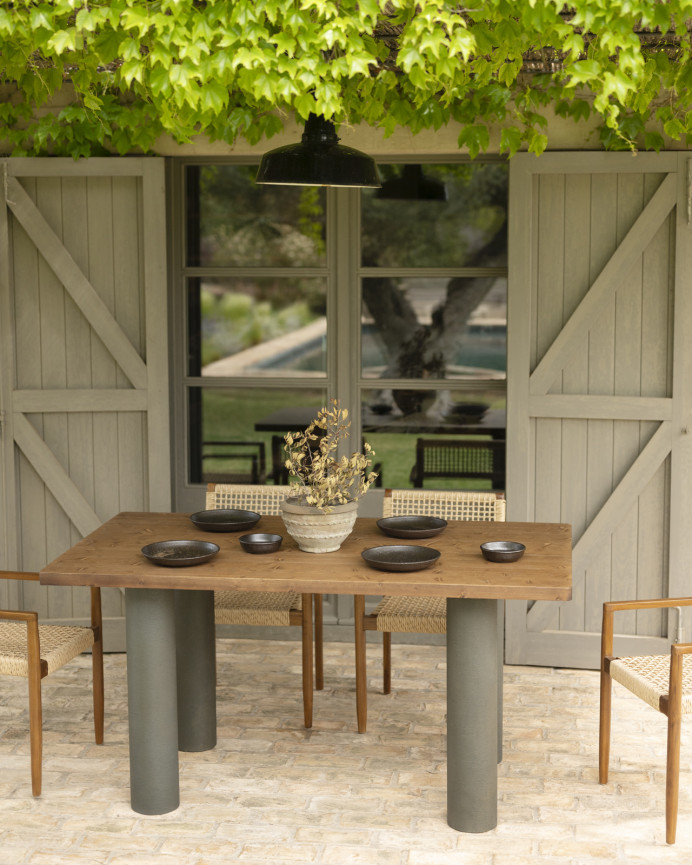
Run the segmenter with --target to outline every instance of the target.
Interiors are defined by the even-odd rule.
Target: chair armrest
[[[613,625],[613,613],[628,610],[668,608],[683,606],[692,606],[692,597],[685,598],[650,599],[623,601],[612,601],[603,603],[603,615],[601,649],[601,670],[603,670],[603,662],[605,657],[612,655],[614,630]]]
[[[4,571],[0,570],[0,579],[10,579],[34,581],[39,581],[39,574],[31,572]]]
[[[0,610],[0,619],[10,621],[38,622],[38,616],[37,612],[29,611]]]

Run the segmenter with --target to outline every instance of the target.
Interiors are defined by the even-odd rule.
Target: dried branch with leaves
[[[366,442],[363,447],[364,453],[353,452],[350,457],[336,455],[339,442],[349,436],[350,422],[347,409],[341,409],[337,400],[332,400],[331,407],[320,409],[315,419],[303,432],[285,434],[286,467],[295,480],[291,482],[291,493],[305,503],[313,506],[328,514],[336,505],[358,500],[368,489],[377,477],[375,472],[366,473],[372,462],[370,458],[375,453]]]

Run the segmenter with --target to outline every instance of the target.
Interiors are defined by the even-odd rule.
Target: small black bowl
[[[281,535],[269,533],[252,533],[240,537],[239,542],[244,551],[250,553],[259,554],[270,553],[278,551],[281,545],[283,539]]]
[[[486,542],[479,546],[485,559],[491,562],[500,563],[510,563],[519,560],[523,555],[526,549],[524,545],[518,542],[507,541]]]

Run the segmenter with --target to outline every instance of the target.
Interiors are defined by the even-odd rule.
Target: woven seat
[[[303,595],[293,592],[267,592],[215,591],[214,596],[215,624],[220,625],[294,626],[302,628],[302,656],[304,719],[306,728],[312,727],[313,683],[313,623],[312,618],[313,596],[309,594]],[[254,511],[263,515],[275,515],[280,513],[281,503],[290,491],[289,486],[210,483],[207,488],[206,509],[225,509],[240,508]],[[320,691],[323,687],[323,662],[322,595],[314,595],[315,617],[315,687]]]
[[[365,614],[364,596],[354,596],[354,606],[356,670],[356,693],[358,732],[366,732],[367,723],[366,643],[364,634],[368,629],[383,632],[383,690],[386,695],[391,691],[391,632],[446,634],[446,599],[405,596],[385,596],[370,614]],[[506,501],[495,492],[477,492],[398,490],[386,489],[383,505],[383,516],[424,515],[451,520],[474,520],[501,521],[505,519]]]
[[[29,682],[29,714],[32,790],[34,796],[40,796],[42,780],[42,725],[41,680],[57,670],[88,649],[92,650],[94,721],[96,744],[103,744],[104,713],[103,657],[100,588],[91,588],[91,627],[52,625],[39,625],[37,612],[0,610],[0,674],[27,678]],[[1,571],[0,578],[36,581],[39,574]]]
[[[608,782],[610,742],[612,679],[616,680],[636,696],[668,718],[666,782],[666,842],[671,844],[675,843],[678,806],[680,737],[682,716],[692,710],[692,644],[673,644],[669,655],[613,657],[614,629],[614,613],[618,611],[692,606],[692,598],[613,602],[604,603],[601,649],[601,680],[599,742],[599,783],[604,784]]]

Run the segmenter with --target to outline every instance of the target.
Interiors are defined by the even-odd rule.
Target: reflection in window
[[[478,164],[426,165],[421,168],[424,177],[445,185],[446,200],[431,200],[420,195],[414,184],[410,189],[410,197],[382,198],[379,190],[362,190],[362,265],[368,267],[472,267],[506,266],[506,239],[508,171],[506,163]],[[405,167],[400,165],[383,165],[379,168],[385,187],[387,179],[403,177]]]
[[[257,166],[205,165],[188,167],[186,173],[188,216],[187,266],[216,267],[300,267],[325,265],[325,190],[315,187],[257,186],[254,182]]]
[[[309,375],[326,375],[326,288],[324,280],[311,278],[254,278],[250,277],[222,278],[189,279],[189,323],[197,322],[197,328],[189,328],[189,374],[220,377],[286,375],[299,371]]]
[[[321,389],[278,389],[255,387],[226,388],[189,388],[190,438],[189,442],[190,482],[197,483],[214,481],[228,483],[287,483],[283,467],[283,437],[287,431],[304,429],[326,401],[326,393]]]
[[[455,379],[491,380],[506,378],[506,276],[487,276],[474,278],[376,277],[363,279],[362,348],[362,375],[368,378]]]

